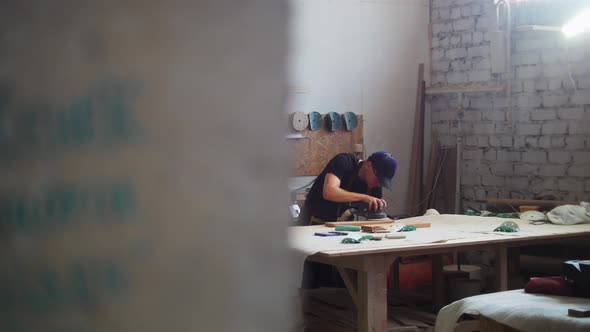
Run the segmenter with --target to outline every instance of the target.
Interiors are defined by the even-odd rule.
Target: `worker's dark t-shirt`
[[[323,197],[323,189],[326,173],[332,173],[341,180],[340,188],[352,192],[367,194],[367,184],[357,177],[358,171],[362,163],[353,154],[341,153],[331,159],[316,179],[307,196],[304,208],[309,208],[308,214],[325,221],[336,221],[347,208],[348,203],[339,203],[326,200]],[[380,186],[372,189],[370,195],[378,198],[382,198],[382,190]]]

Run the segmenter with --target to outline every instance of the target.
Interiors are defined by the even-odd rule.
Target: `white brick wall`
[[[583,163],[588,164],[589,168],[590,166],[590,150],[586,151],[576,152],[572,152],[573,160],[576,163]]]
[[[532,151],[528,150],[530,151],[524,151],[522,154],[522,159],[524,162],[537,163],[545,163],[547,160],[547,152],[543,151]]]
[[[586,136],[578,135],[580,136],[570,136],[565,138],[565,143],[567,148],[570,149],[579,149],[584,148],[586,139]]]
[[[571,99],[572,100],[572,104],[581,105],[590,105],[590,91],[588,90],[578,90],[578,93],[574,94]]]
[[[512,162],[521,160],[521,152],[517,151],[511,151],[501,150],[497,152],[497,160],[500,161],[512,161]]]
[[[473,82],[489,81],[491,78],[491,71],[489,70],[481,70],[479,71],[472,71],[468,73],[468,81]]]
[[[568,170],[568,175],[576,177],[586,177],[586,178],[590,177],[590,166],[586,165],[572,165]]]
[[[498,137],[490,137],[490,145],[493,147],[512,147],[513,139],[512,137],[508,136],[502,136]]]
[[[510,163],[497,163],[490,166],[491,172],[492,174],[502,176],[509,175],[513,175],[514,173],[514,164]]]
[[[560,199],[572,198],[590,200],[590,141],[590,42],[569,41],[569,57],[572,76],[576,83],[575,88],[569,77],[568,58],[564,42],[556,33],[513,33],[512,68],[513,77],[510,82],[513,126],[507,121],[508,101],[504,93],[465,94],[463,101],[464,142],[462,187],[465,193],[463,199],[478,207],[486,197],[508,197],[531,198],[538,194],[551,194]],[[490,29],[494,29],[495,11],[492,0],[433,0],[432,22],[433,44],[432,52],[433,84],[441,86],[471,84],[476,85],[501,83],[504,75],[492,75],[490,69]],[[441,130],[440,141],[443,146],[455,146],[457,95],[442,95],[432,98],[432,124]],[[447,108],[454,111],[450,119],[446,114]],[[449,119],[453,129],[449,132]]]
[[[517,189],[524,190],[529,188],[529,181],[528,177],[524,177],[515,176],[511,177],[506,177],[505,182],[506,180],[506,187],[513,189]]]
[[[537,174],[539,171],[540,165],[536,164],[518,164],[514,165],[514,170],[515,174]]]
[[[565,179],[559,179],[558,182],[558,188],[559,190],[568,191],[583,191],[584,189],[584,184],[583,182],[573,178],[567,178]]]
[[[464,48],[452,48],[454,49],[450,49],[445,52],[445,57],[448,59],[452,60],[466,57],[467,53],[467,50]]]
[[[516,128],[518,134],[523,135],[539,135],[541,130],[541,125],[537,124],[518,124]]]
[[[492,175],[484,175],[481,180],[482,184],[482,185],[486,186],[497,187],[504,187],[505,183],[505,178],[503,177]]]
[[[540,166],[539,172],[538,174],[542,176],[546,176],[555,177],[562,176],[565,174],[567,167],[566,165],[550,165],[546,164]]]
[[[480,149],[465,149],[463,152],[463,159],[470,160],[468,159],[473,159],[478,160],[483,158],[483,151]]]
[[[571,161],[571,153],[566,151],[549,151],[548,156],[548,161],[551,163],[556,163],[560,164],[563,163],[567,163]]]
[[[567,133],[567,123],[561,122],[552,122],[554,123],[550,123],[544,124],[542,125],[542,129],[541,131],[543,135],[547,135],[560,134],[562,135]]]
[[[542,100],[544,108],[545,107],[552,107],[564,105],[568,103],[569,97],[569,96],[564,94],[550,93],[544,93],[542,96]]]
[[[506,116],[505,111],[499,111],[491,110],[493,111],[489,111],[483,112],[483,119],[485,120],[501,122],[506,120]]]
[[[538,66],[534,65],[531,65],[527,66],[517,67],[516,74],[517,78],[522,79],[533,79],[539,77],[541,73],[541,68]]]
[[[536,121],[551,120],[555,120],[557,117],[556,111],[553,109],[536,109],[531,112],[531,119]]]
[[[569,108],[559,109],[557,112],[559,119],[568,120],[580,120],[584,118],[585,117],[585,113],[583,108],[582,107],[579,107],[575,108]]]
[[[482,45],[484,46],[470,47],[467,49],[468,57],[489,57],[490,55],[490,47],[487,45]]]
[[[554,148],[561,148],[565,147],[565,137],[557,137],[553,136],[552,138],[551,136],[551,147]]]
[[[578,134],[585,135],[588,137],[590,125],[590,121],[588,120],[584,121],[570,122],[568,131],[570,135],[576,135]]]
[[[458,31],[473,30],[473,29],[475,25],[475,20],[472,18],[466,18],[455,21],[454,21],[452,26],[454,31]]]

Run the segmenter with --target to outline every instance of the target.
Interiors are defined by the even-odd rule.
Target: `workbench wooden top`
[[[289,247],[302,254],[332,257],[391,252],[402,254],[414,254],[418,252],[439,251],[443,249],[467,249],[471,246],[491,245],[501,243],[520,245],[555,239],[555,240],[582,237],[590,237],[590,224],[566,225],[545,224],[535,225],[523,220],[492,217],[485,217],[458,215],[440,215],[436,216],[423,216],[401,220],[400,221],[418,222],[419,221],[432,223],[430,228],[420,228],[415,231],[402,233],[407,237],[403,239],[384,239],[380,241],[367,241],[357,244],[346,244],[340,243],[345,236],[325,237],[314,236],[314,232],[326,232],[334,229],[323,226],[310,226],[290,227],[288,231]],[[521,231],[513,233],[492,232],[505,221],[515,221],[519,226]]]

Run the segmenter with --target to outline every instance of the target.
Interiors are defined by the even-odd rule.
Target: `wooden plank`
[[[391,226],[395,224],[393,223],[398,223],[406,225],[412,225],[418,228],[426,228],[431,227],[431,223],[422,221],[404,221],[404,219],[395,221],[391,220],[363,221],[336,222],[326,222],[323,226],[330,227],[335,227],[339,225],[343,225],[364,226]]]
[[[327,227],[335,227],[338,225],[351,225],[355,226],[372,225],[385,225],[387,224],[392,225],[394,222],[394,220],[388,220],[380,220],[358,221],[336,222],[326,222],[324,225]]]
[[[411,225],[416,227],[417,228],[427,228],[431,227],[431,223],[427,222],[418,221],[416,222],[405,222],[402,220],[399,221],[395,223],[398,223],[406,225]]]
[[[425,100],[424,93],[425,88],[424,77],[424,65],[422,62],[419,66],[416,94],[416,101],[414,125],[410,166],[410,170],[408,186],[408,198],[406,211],[409,215],[414,216],[418,214],[420,202],[422,197],[423,156],[424,144],[424,104]]]
[[[365,225],[361,226],[361,232],[372,233],[387,233],[391,232],[391,228],[387,226],[379,225]]]
[[[436,128],[433,128],[431,132],[431,137],[430,154],[428,167],[427,174],[427,178],[425,184],[424,197],[423,199],[425,202],[423,206],[426,207],[421,210],[422,213],[427,209],[434,207],[435,191],[435,179],[439,156],[440,145],[438,141],[438,132]]]

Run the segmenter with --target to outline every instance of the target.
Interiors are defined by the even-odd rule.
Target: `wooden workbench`
[[[359,331],[386,331],[387,323],[387,270],[397,257],[429,254],[433,254],[433,284],[437,303],[442,305],[442,254],[456,251],[475,250],[491,250],[496,252],[496,260],[498,275],[498,290],[507,290],[509,258],[509,248],[581,238],[590,239],[590,224],[585,224],[566,226],[549,224],[535,225],[516,219],[504,219],[492,217],[480,217],[456,215],[432,216],[411,218],[412,221],[424,221],[432,223],[430,228],[421,228],[413,232],[405,232],[406,239],[369,241],[358,244],[341,244],[342,237],[319,237],[312,235],[316,232],[331,230],[323,226],[313,226],[293,227],[289,229],[289,246],[307,260],[334,265],[338,269],[357,308]],[[520,231],[515,233],[496,233],[492,230],[507,220],[515,221],[520,227]]]

